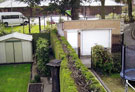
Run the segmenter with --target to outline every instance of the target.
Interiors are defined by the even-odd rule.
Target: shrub
[[[41,82],[40,77],[39,75],[35,75],[34,78],[35,79],[30,82],[32,83],[40,83]]]
[[[36,43],[39,38],[40,37],[48,40],[49,44],[50,42],[50,37],[49,33],[33,33],[31,34],[33,37],[33,51],[35,54],[36,48]]]
[[[37,64],[38,73],[42,76],[49,76],[50,75],[50,71],[48,66],[45,65],[49,62],[49,44],[48,40],[47,40],[43,38],[39,38],[37,41],[36,45],[37,49],[36,50]]]
[[[112,65],[113,67],[113,60],[111,54],[110,55],[109,51],[105,50],[104,47],[100,46],[101,45],[97,45],[93,47],[92,50],[92,65],[94,69],[99,70],[103,73],[111,73],[111,72],[113,68]]]
[[[114,53],[112,54],[113,60],[113,67],[112,72],[116,73],[120,73],[121,69],[121,53]]]

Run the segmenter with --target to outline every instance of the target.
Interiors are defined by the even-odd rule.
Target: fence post
[[[41,18],[39,16],[39,31],[41,34]]]
[[[60,73],[59,75],[60,71],[59,73],[60,69],[60,66],[61,60],[55,60],[57,59],[53,60],[49,63],[46,64],[51,67],[51,71],[52,83],[52,92],[60,92],[60,77],[59,79],[60,75],[59,77]]]

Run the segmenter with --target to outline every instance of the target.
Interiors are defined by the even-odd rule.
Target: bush
[[[93,47],[92,50],[92,64],[93,68],[97,70],[102,72],[103,73],[109,73],[110,74],[113,68],[112,65],[113,67],[113,60],[111,54],[110,55],[109,51],[105,50],[104,47],[100,46],[101,45],[97,45]]]
[[[48,40],[49,44],[50,42],[50,37],[49,33],[33,33],[31,34],[33,37],[33,51],[35,54],[36,48],[36,43],[39,38],[40,37]]]
[[[114,53],[112,54],[113,58],[113,67],[112,72],[115,73],[120,73],[121,69],[121,53]]]
[[[43,38],[39,38],[37,41],[36,45],[37,49],[36,50],[37,64],[38,73],[42,76],[49,76],[50,75],[50,71],[48,66],[45,65],[49,62],[49,44],[48,40],[47,40]]]
[[[35,75],[34,78],[35,79],[30,82],[32,83],[40,83],[41,82],[40,77],[39,75]]]

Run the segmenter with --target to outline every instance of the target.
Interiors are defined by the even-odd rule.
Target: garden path
[[[82,62],[86,67],[91,68],[91,57],[89,56],[81,56],[80,58]]]

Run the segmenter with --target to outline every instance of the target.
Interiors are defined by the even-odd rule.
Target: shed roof
[[[90,29],[112,29],[112,34],[120,34],[120,20],[75,20],[73,21],[65,21],[63,25],[64,30],[77,29],[85,30]]]
[[[13,8],[18,7],[26,7],[30,6],[26,3],[14,0],[5,0],[4,2],[0,3],[0,8],[8,8],[15,7]],[[101,6],[101,2],[99,1],[96,2],[95,0],[92,0],[92,2],[86,2],[84,1],[80,4],[83,6]],[[113,0],[105,0],[105,6],[123,6],[123,4],[119,3],[117,3]],[[50,0],[45,0],[41,1],[41,2],[39,6],[49,6],[49,3],[52,1]]]
[[[0,41],[3,41],[11,38],[15,38],[29,41],[32,41],[33,37],[32,39],[32,35],[28,35],[16,32],[14,32],[14,33],[3,36],[0,37]]]

